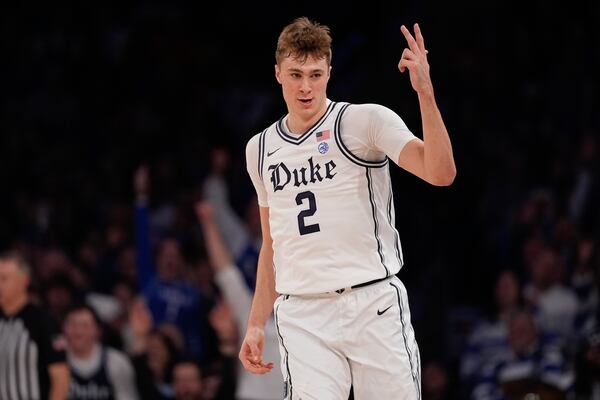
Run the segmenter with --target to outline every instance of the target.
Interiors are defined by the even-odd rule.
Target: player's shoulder
[[[265,141],[265,137],[269,131],[275,129],[276,122],[262,130],[256,133],[247,141],[245,150],[246,156],[247,161],[254,160],[259,157],[259,153],[261,152],[260,148],[264,146]]]
[[[265,135],[271,130],[275,129],[275,127],[278,122],[276,121],[264,129],[255,133],[248,140],[246,144],[246,150],[248,151],[249,148],[252,147],[254,148],[258,146],[261,139]]]
[[[361,127],[385,125],[391,121],[396,121],[400,118],[398,114],[388,107],[375,103],[351,103],[344,112],[342,120],[342,124],[348,126],[356,126]]]
[[[260,139],[260,137],[263,133],[263,131],[261,131],[254,134],[247,140],[246,145],[246,151],[249,151],[251,148],[259,146],[258,145],[258,143]]]
[[[347,112],[352,113],[364,115],[384,115],[397,114],[392,109],[386,106],[376,103],[351,103],[348,108]]]

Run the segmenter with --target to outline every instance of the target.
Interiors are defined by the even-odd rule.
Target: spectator
[[[239,340],[239,334],[236,322],[233,317],[232,309],[227,302],[222,299],[218,301],[209,314],[209,321],[217,336],[219,357],[216,357],[211,364],[211,372],[210,381],[213,388],[207,388],[207,391],[214,392],[215,399],[235,399],[238,383],[237,375],[238,371],[237,347]]]
[[[583,344],[579,349],[576,359],[576,391],[578,398],[592,400],[600,400],[600,331],[596,331],[588,336]]]
[[[451,389],[449,380],[448,371],[440,361],[435,360],[428,362],[424,365],[423,376],[423,400],[448,400],[452,399]]]
[[[578,306],[577,316],[575,322],[575,328],[578,335],[585,337],[593,333],[594,318],[598,309],[599,295],[599,287],[598,285],[600,277],[598,273],[600,266],[600,259],[597,252],[597,245],[592,238],[585,238],[578,243],[577,250],[577,259],[575,267],[571,277],[571,287],[574,291],[578,300]]]
[[[173,324],[180,330],[184,338],[186,351],[198,359],[201,363],[205,361],[205,351],[203,342],[207,336],[207,324],[205,310],[207,301],[200,294],[197,288],[188,283],[184,278],[186,265],[179,242],[175,238],[167,237],[161,239],[157,247],[156,256],[153,262],[150,238],[148,208],[146,203],[148,198],[149,182],[148,169],[143,165],[136,172],[134,178],[134,184],[136,195],[136,212],[135,216],[138,277],[138,283],[140,288],[152,315],[155,327],[165,324]]]
[[[540,252],[531,265],[531,278],[524,290],[525,301],[533,311],[540,329],[545,333],[557,335],[564,340],[570,339],[574,332],[575,320],[578,309],[578,303],[574,292],[563,284],[564,270],[564,265],[554,250],[546,248]]]
[[[65,357],[65,344],[55,321],[40,307],[29,302],[27,290],[30,280],[31,267],[23,256],[15,252],[8,252],[0,256],[0,398],[5,399],[62,400],[66,399],[69,382],[69,372]],[[29,378],[27,384],[22,380],[23,374]]]
[[[127,353],[131,353],[133,346],[133,341],[131,328],[129,324],[129,311],[134,303],[137,293],[137,288],[129,281],[125,280],[121,280],[116,282],[113,288],[113,295],[119,305],[119,313],[109,322],[112,328],[116,332],[120,335],[123,343],[123,348]]]
[[[172,384],[172,374],[174,365],[179,353],[175,344],[168,334],[153,328],[152,316],[144,300],[140,298],[134,301],[129,313],[132,336],[132,354],[136,377],[138,391],[142,399],[154,399],[158,400],[173,399],[175,394]]]
[[[509,270],[503,270],[496,281],[494,294],[495,304],[495,313],[493,318],[484,320],[478,323],[468,337],[466,347],[461,358],[460,373],[461,379],[467,387],[466,392],[470,392],[470,387],[476,382],[484,364],[500,355],[508,345],[508,323],[513,314],[521,305],[520,283],[515,273]]]
[[[106,399],[125,400],[135,400],[139,398],[136,387],[135,374],[132,364],[127,355],[113,348],[105,346],[100,341],[102,323],[93,308],[87,305],[75,305],[67,312],[63,326],[68,345],[67,350],[67,359],[71,373],[71,381],[69,391],[69,400],[102,400]]]
[[[235,267],[240,270],[246,283],[252,291],[255,287],[257,262],[261,242],[260,219],[258,213],[257,200],[254,195],[254,201],[248,203],[245,212],[244,219],[241,219],[231,206],[230,198],[226,178],[226,174],[230,165],[230,152],[224,147],[218,146],[211,149],[211,166],[209,174],[204,181],[202,188],[202,192],[204,199],[212,204],[213,208],[214,219],[222,237],[228,238],[225,245],[235,263]]]
[[[63,319],[67,311],[74,303],[78,301],[78,293],[69,275],[62,273],[50,277],[42,289],[43,291],[43,298],[47,311],[58,324],[62,324]]]
[[[489,361],[483,369],[480,382],[473,391],[473,398],[477,400],[486,400],[510,398],[520,399],[529,394],[536,394],[549,399],[565,399],[568,392],[572,392],[573,378],[573,372],[570,364],[563,356],[562,350],[555,342],[546,340],[538,331],[533,315],[525,311],[521,311],[513,315],[509,323],[509,346],[504,354],[500,355]]]
[[[210,202],[198,202],[196,206],[196,214],[202,226],[207,251],[209,255],[210,263],[215,272],[215,280],[228,304],[232,307],[233,313],[238,330],[237,335],[238,340],[244,335],[252,301],[252,292],[245,284],[241,273],[235,266],[216,225],[214,210]],[[283,379],[280,368],[280,358],[276,328],[273,317],[271,317],[265,328],[265,345],[263,351],[265,359],[274,360],[274,367],[270,374],[260,376],[251,374],[244,369],[241,363],[237,363],[239,370],[238,374],[239,380],[235,399],[246,399],[267,400],[281,398],[281,383]],[[240,346],[238,341],[236,347]]]
[[[173,374],[173,386],[177,400],[203,400],[203,395],[202,374],[200,366],[192,359],[185,359],[177,362],[174,367]]]

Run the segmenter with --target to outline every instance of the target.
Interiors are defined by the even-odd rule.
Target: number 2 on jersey
[[[304,235],[321,231],[318,223],[316,224],[306,225],[304,219],[307,217],[313,216],[317,210],[315,197],[313,192],[309,191],[305,191],[297,194],[296,199],[297,205],[302,205],[305,199],[309,200],[308,201],[308,209],[305,209],[300,212],[297,217],[300,235]]]

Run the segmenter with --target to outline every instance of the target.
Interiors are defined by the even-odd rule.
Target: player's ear
[[[281,83],[281,69],[280,69],[278,64],[275,64],[275,74],[276,80],[277,80],[280,85]]]

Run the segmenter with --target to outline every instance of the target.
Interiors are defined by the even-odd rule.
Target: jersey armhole
[[[341,120],[345,112],[351,104],[347,103],[342,106],[342,108],[336,117],[334,124],[334,134],[335,140],[339,148],[344,156],[349,160],[357,165],[369,168],[380,168],[388,165],[388,157],[386,156],[383,160],[377,161],[371,161],[365,160],[357,156],[350,151],[344,143],[342,139],[341,132]]]
[[[262,172],[263,170],[264,160],[265,138],[268,127],[267,129],[260,133],[258,147],[259,145],[258,160],[258,173],[261,180],[262,180],[263,176]]]

